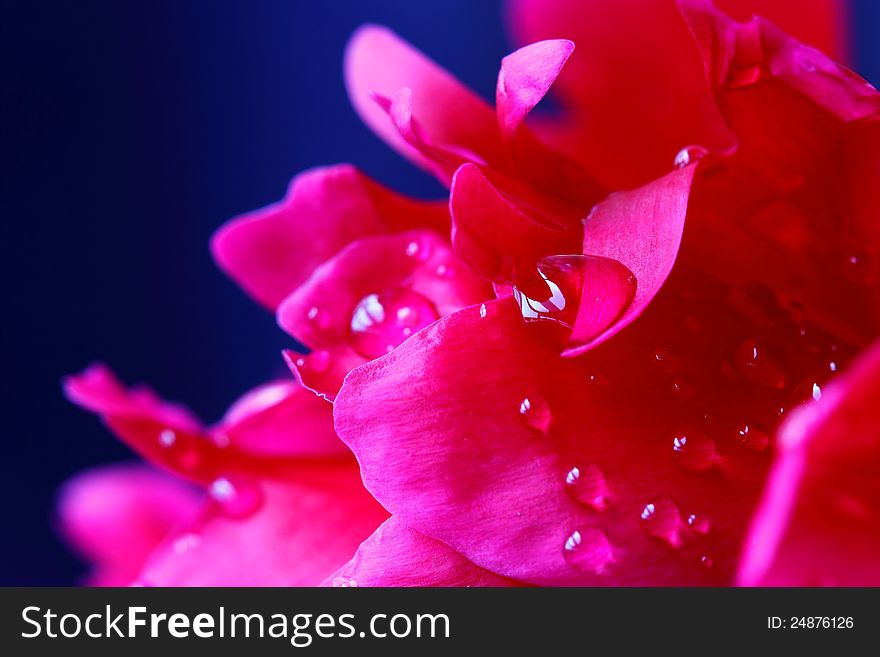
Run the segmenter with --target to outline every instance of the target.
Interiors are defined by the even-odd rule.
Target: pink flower
[[[192,518],[193,493],[155,475],[91,475],[64,498],[62,517],[74,542],[98,563],[97,583],[134,578],[146,584],[515,585],[877,584],[880,440],[871,403],[880,386],[880,347],[869,348],[877,333],[876,211],[880,154],[880,97],[872,86],[761,18],[737,22],[702,0],[609,3],[518,0],[510,4],[513,30],[527,45],[502,60],[494,108],[387,29],[368,26],[354,34],[346,54],[345,78],[353,104],[366,123],[398,151],[450,187],[449,203],[404,199],[345,164],[300,174],[282,202],[231,221],[213,239],[215,259],[310,352],[285,355],[299,382],[276,382],[248,394],[216,426],[205,428],[185,411],[140,389],[127,390],[100,366],[70,379],[66,391],[147,459],[206,488],[205,507]],[[758,3],[810,42],[846,58],[837,3]],[[528,117],[555,82],[563,108],[558,118]],[[124,514],[113,535],[106,525]],[[143,500],[157,500],[148,515]]]

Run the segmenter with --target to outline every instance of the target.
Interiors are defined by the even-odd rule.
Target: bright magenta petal
[[[316,586],[348,560],[360,544],[388,515],[363,488],[356,465],[316,463],[279,469],[272,477],[261,481],[263,503],[255,512],[245,517],[230,517],[215,505],[210,505],[199,520],[171,537],[150,560],[141,575],[142,583],[151,586]]]
[[[104,586],[127,586],[135,580],[148,556],[171,531],[195,517],[200,497],[193,488],[146,467],[137,465],[114,465],[87,471],[66,483],[59,495],[58,512],[61,530],[65,538],[94,565],[94,570],[89,580],[92,584]]]
[[[280,458],[305,457],[345,458],[350,457],[350,452],[338,438],[333,430],[331,409],[326,403],[294,381],[288,380],[265,384],[247,393],[232,406],[219,424],[215,425],[211,431],[216,440],[226,441],[245,452],[255,455]]]
[[[822,389],[820,400],[793,413],[782,429],[777,459],[749,537],[740,571],[740,583],[749,586],[880,586],[880,446],[880,425],[877,418],[877,400],[880,395],[880,347],[875,347],[855,364],[853,369],[838,381]]]
[[[421,226],[442,231],[448,226],[448,214],[443,204],[418,201],[401,196],[379,185],[348,164],[315,169],[299,175],[292,181],[286,197],[280,202],[231,220],[216,233],[212,242],[212,250],[219,265],[251,295],[266,306],[274,309],[286,296],[309,276],[313,269],[353,240],[364,236],[398,231]]]
[[[547,40],[528,45],[505,57],[502,61],[496,89],[496,109],[500,129],[508,138],[513,136],[527,115],[546,94],[574,49],[574,43],[566,40]]]
[[[408,527],[393,516],[380,526],[358,549],[353,559],[324,581],[324,586],[345,587],[496,587],[522,586],[516,582],[496,575],[475,565],[447,546]]]

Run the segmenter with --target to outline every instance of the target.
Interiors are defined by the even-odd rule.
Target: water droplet
[[[563,548],[564,557],[567,563],[581,571],[601,574],[605,572],[609,563],[613,561],[613,552],[610,544],[604,532],[594,527],[583,526],[576,529],[566,538]]]
[[[696,394],[696,387],[691,380],[683,376],[676,376],[671,383],[673,394],[678,398],[684,400],[689,400],[694,398]]]
[[[262,495],[258,483],[242,477],[219,477],[210,484],[208,490],[210,497],[220,504],[226,514],[233,517],[241,518],[252,514],[258,509],[262,502]]]
[[[606,503],[606,482],[602,472],[594,463],[584,466],[575,466],[568,471],[565,476],[565,487],[567,492],[575,501],[592,507],[598,510],[604,510]]]
[[[334,588],[345,588],[360,587],[357,581],[351,578],[345,577],[336,577],[332,580],[332,584]]]
[[[485,318],[487,314],[487,309],[486,304],[481,304],[479,312],[480,318]]]
[[[756,84],[762,77],[763,73],[760,65],[759,64],[730,69],[726,82],[728,89],[734,90],[744,88]]]
[[[665,541],[673,545],[677,545],[681,542],[678,536],[680,522],[680,515],[677,506],[669,500],[661,499],[645,505],[640,514],[642,528],[648,535]]]
[[[173,446],[176,441],[177,437],[175,432],[171,429],[165,429],[160,432],[159,437],[159,442],[162,447],[169,447]]]
[[[869,278],[870,268],[870,258],[866,252],[859,251],[847,255],[843,261],[843,272],[847,279],[856,284],[863,284],[867,282]]]
[[[708,568],[712,568],[714,564],[712,558],[706,555],[702,555],[700,558],[700,563],[703,567]]]
[[[353,313],[351,323],[351,337],[352,345],[356,351],[366,358],[376,358],[383,355],[399,345],[409,336],[434,322],[438,317],[436,310],[429,300],[416,292],[405,288],[398,288],[385,293],[368,295],[359,302]]]
[[[217,432],[212,435],[211,438],[215,445],[220,448],[224,449],[230,446],[231,442],[231,439],[227,433],[223,432]]]
[[[708,152],[706,148],[696,145],[691,145],[680,150],[676,155],[674,159],[674,168],[681,169],[703,158]]]
[[[686,470],[693,471],[703,471],[712,467],[716,461],[717,455],[715,443],[701,432],[694,429],[690,429],[685,432],[677,432],[673,438],[673,451],[676,464]]]
[[[439,264],[435,271],[436,275],[441,278],[452,278],[453,274],[452,268],[445,264]]]
[[[654,350],[652,357],[652,361],[659,369],[667,374],[677,374],[681,371],[682,367],[681,359],[677,356],[673,354],[666,348],[660,347]]]
[[[739,426],[737,430],[737,437],[740,444],[746,448],[755,451],[763,451],[767,448],[770,439],[768,432],[758,425],[752,422],[747,421],[743,421]]]
[[[747,283],[734,286],[728,294],[727,301],[732,308],[762,326],[766,326],[775,320],[780,313],[780,308],[775,294],[769,286],[761,283]]]
[[[548,405],[541,397],[535,396],[523,398],[519,405],[518,411],[523,420],[531,427],[543,433],[548,431],[551,420],[551,413]]]
[[[805,403],[820,401],[822,396],[822,385],[818,378],[814,377],[808,377],[796,385],[793,389],[789,396],[790,407]]]
[[[307,318],[310,320],[315,320],[318,315],[319,311],[318,308],[313,306],[309,310],[307,314]]]
[[[776,389],[780,389],[784,387],[786,379],[781,367],[767,354],[765,346],[756,339],[749,339],[740,344],[734,355],[734,363],[739,374],[747,380],[758,385]]]
[[[186,533],[174,540],[172,547],[176,554],[183,554],[197,548],[201,543],[201,538],[199,535],[192,533]]]
[[[557,255],[543,258],[538,264],[538,273],[547,286],[542,298],[531,298],[514,286],[514,297],[520,307],[524,321],[541,325],[548,329],[549,338],[561,344],[569,343],[574,346],[588,343],[613,324],[630,303],[637,287],[635,278],[627,268],[616,260],[595,256],[571,255]],[[591,287],[587,290],[583,289],[586,281]],[[589,304],[589,308],[582,308],[583,304]]]
[[[704,514],[694,513],[688,516],[687,521],[688,526],[695,532],[699,534],[704,535],[708,533],[710,529],[710,524],[709,520]]]
[[[322,374],[329,369],[331,362],[331,356],[329,352],[325,350],[317,350],[305,355],[303,355],[296,359],[295,364],[297,368],[304,374],[312,373],[317,374]]]

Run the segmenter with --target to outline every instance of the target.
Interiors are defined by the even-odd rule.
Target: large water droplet
[[[708,152],[706,148],[696,145],[691,145],[680,150],[676,155],[674,159],[674,168],[681,169],[703,158]]]
[[[767,448],[770,439],[767,431],[762,427],[751,421],[743,421],[739,426],[737,430],[737,437],[740,444],[746,448],[755,451],[763,451]]]
[[[219,477],[210,484],[208,490],[210,497],[216,501],[227,515],[239,518],[248,516],[255,512],[262,503],[263,496],[257,483],[243,477]]]
[[[665,541],[673,545],[677,545],[681,542],[678,535],[681,518],[677,506],[671,501],[667,499],[659,499],[644,506],[640,515],[642,528],[648,535]]]
[[[715,443],[699,430],[689,429],[685,432],[677,432],[673,437],[673,452],[676,464],[684,469],[691,471],[703,471],[712,467],[716,461],[717,455]]]
[[[576,529],[566,538],[563,548],[564,558],[570,565],[582,571],[600,574],[604,573],[609,565],[613,560],[613,552],[610,544],[604,532],[594,527],[583,526]]]
[[[399,345],[410,336],[438,319],[437,313],[431,302],[418,293],[406,288],[398,288],[385,293],[368,295],[359,302],[353,313],[351,323],[351,337],[352,345],[356,351],[366,358],[376,358],[387,353]]]
[[[789,405],[794,406],[805,403],[821,401],[822,395],[822,384],[817,377],[807,377],[794,387],[789,396]]]
[[[544,399],[533,394],[532,396],[523,398],[519,403],[518,410],[519,415],[526,424],[542,433],[547,433],[552,419],[551,412],[548,405]]]
[[[750,382],[770,388],[779,389],[784,387],[786,379],[783,370],[767,353],[766,347],[756,339],[749,339],[740,344],[734,355],[734,363],[740,375]]]
[[[575,466],[568,471],[565,476],[565,487],[568,494],[576,501],[582,504],[588,505],[600,511],[605,508],[606,500],[606,482],[602,472],[594,463],[583,466]]]
[[[524,321],[544,327],[549,338],[555,342],[572,346],[587,344],[612,325],[626,309],[631,301],[636,289],[636,280],[632,273],[618,261],[603,257],[578,255],[557,255],[543,258],[539,263],[538,272],[546,285],[542,298],[531,298],[514,286],[514,297],[519,305]]]

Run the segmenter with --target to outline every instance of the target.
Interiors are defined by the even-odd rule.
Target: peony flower
[[[448,204],[403,198],[347,165],[311,170],[295,178],[284,201],[227,223],[212,240],[215,259],[308,351],[284,353],[297,381],[276,381],[248,394],[208,429],[184,410],[139,388],[126,389],[102,366],[67,380],[68,396],[101,417],[135,452],[206,490],[199,511],[194,491],[151,472],[88,474],[63,496],[61,516],[74,543],[97,563],[95,583],[401,586],[877,584],[880,530],[874,510],[880,494],[880,442],[870,402],[880,385],[880,347],[871,349],[878,313],[873,217],[880,159],[880,96],[867,82],[760,18],[735,20],[703,0],[610,3],[517,0],[509,5],[513,31],[526,45],[501,61],[494,108],[389,30],[369,25],[355,33],[346,52],[345,77],[352,103],[365,122],[395,149],[450,187]],[[848,56],[836,2],[757,3],[807,41],[844,59]],[[555,116],[529,116],[553,85],[562,106]]]

